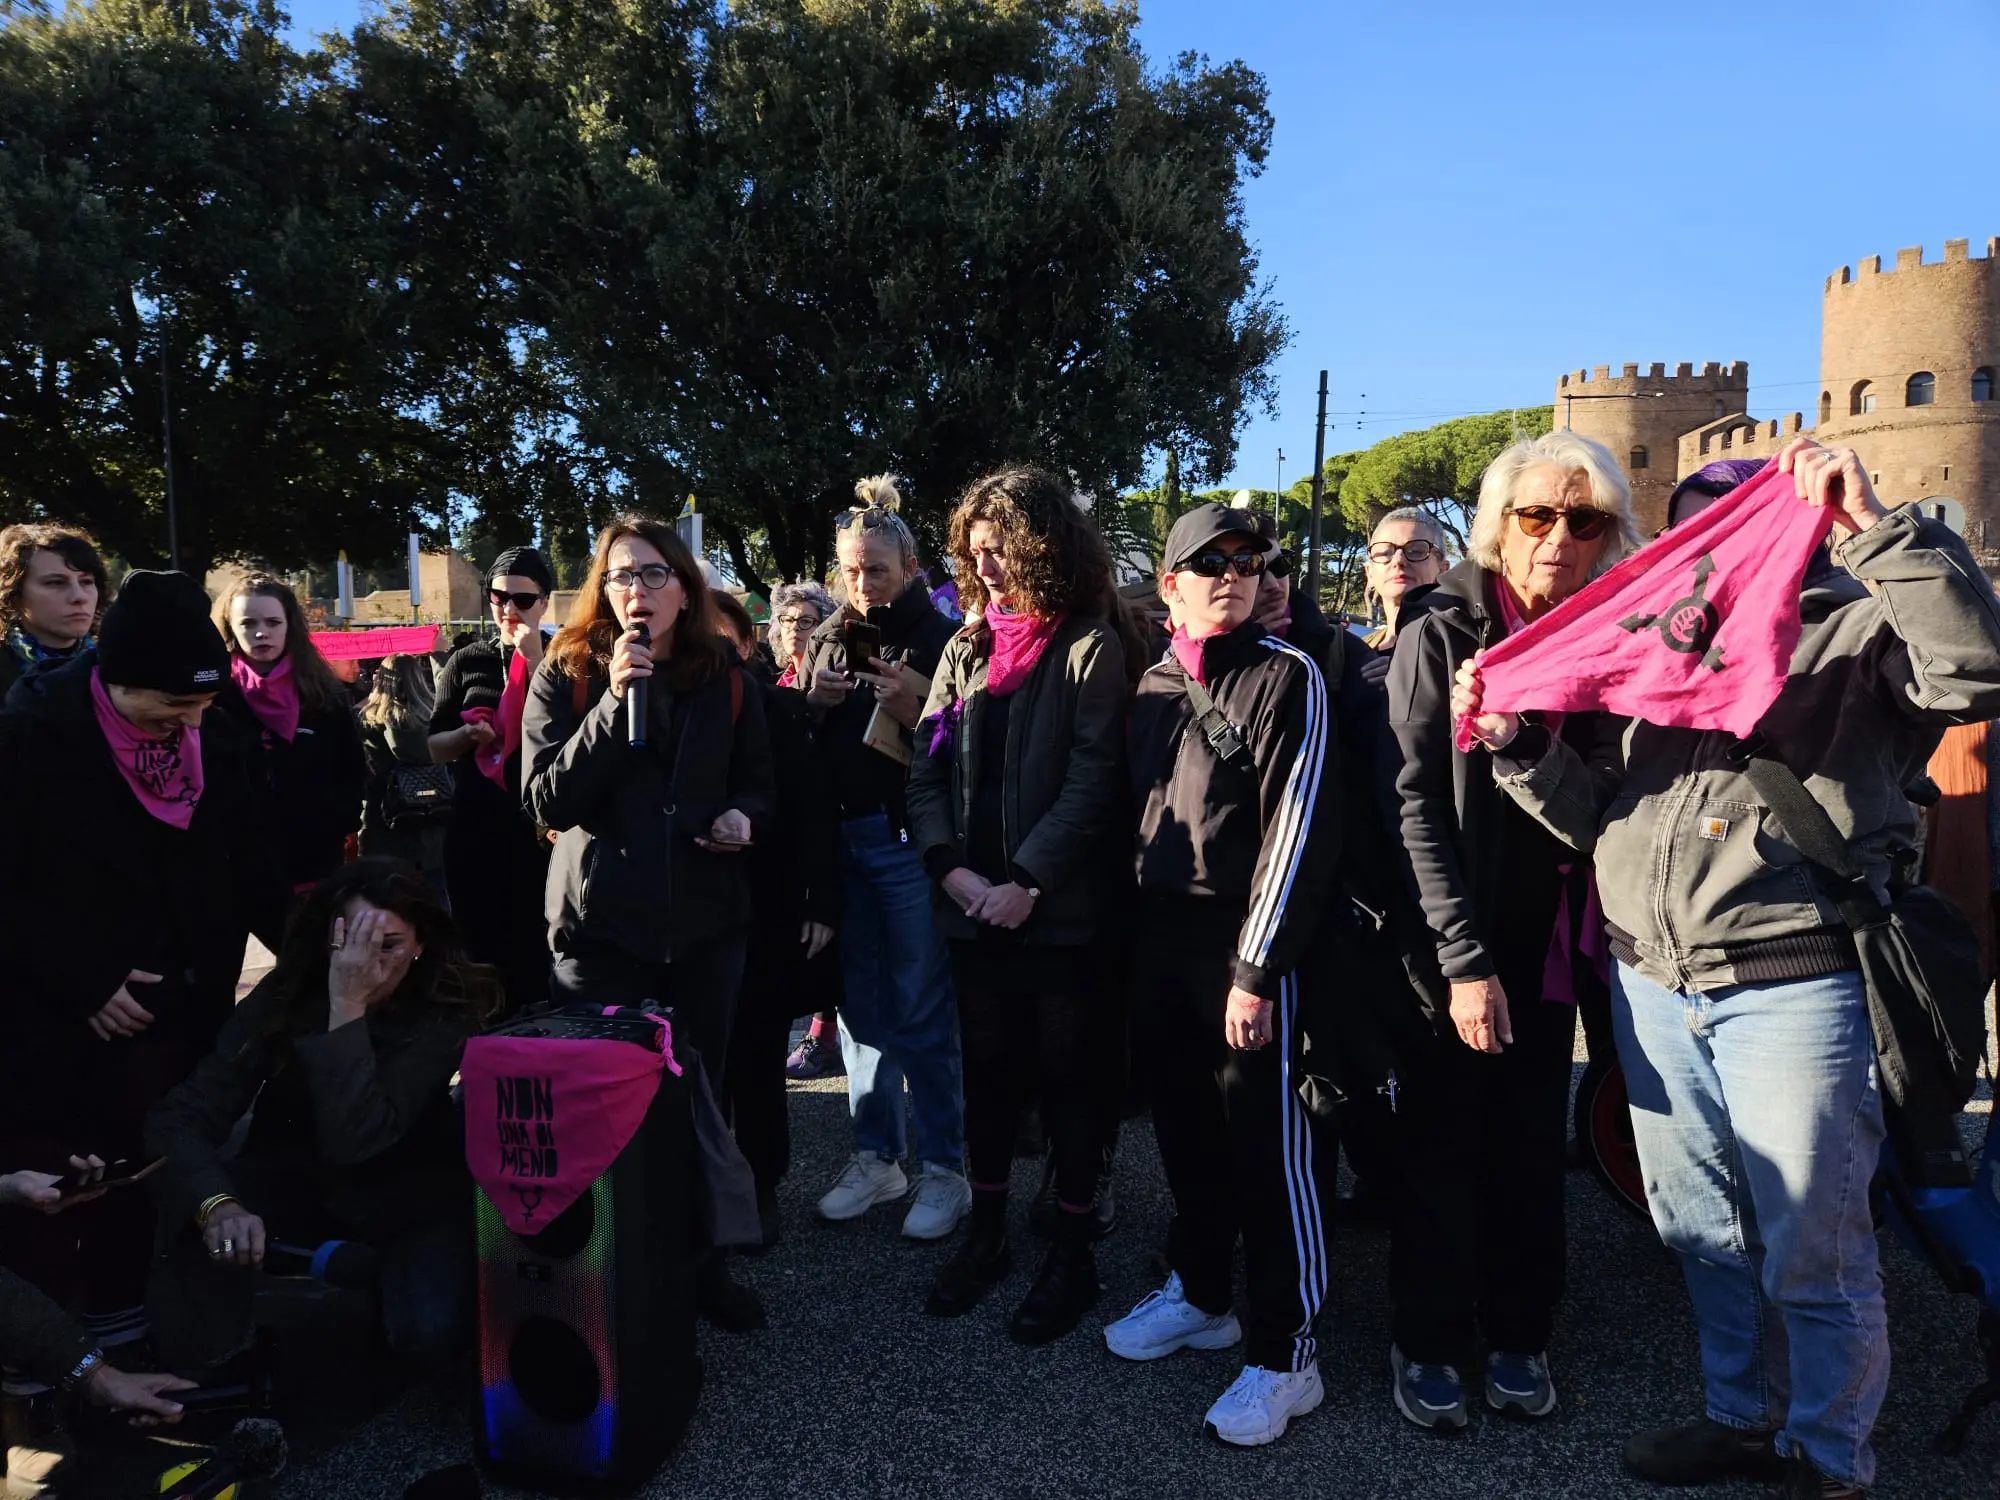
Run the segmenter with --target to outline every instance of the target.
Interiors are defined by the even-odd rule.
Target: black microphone
[[[268,1244],[263,1268],[266,1273],[283,1276],[309,1276],[325,1285],[339,1289],[364,1291],[373,1289],[379,1282],[381,1256],[375,1246],[334,1238],[312,1249],[279,1242]]]
[[[647,743],[646,725],[647,715],[647,679],[629,680],[625,695],[627,715],[628,742],[634,748],[643,748]],[[631,627],[636,634],[637,644],[650,647],[650,632],[646,623],[640,620]]]
[[[253,1418],[238,1422],[216,1447],[214,1455],[160,1493],[160,1500],[215,1500],[233,1485],[243,1481],[273,1478],[283,1471],[289,1454],[281,1425],[269,1419]]]

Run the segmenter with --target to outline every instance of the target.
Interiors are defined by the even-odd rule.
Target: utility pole
[[[170,570],[179,571],[180,565],[174,468],[171,435],[171,407],[169,387],[166,326],[163,311],[160,342],[163,433],[163,463],[164,493],[168,531],[168,556]]]
[[[1275,495],[1273,511],[1275,520],[1278,512],[1281,508],[1283,491],[1282,477],[1285,455],[1281,445],[1277,451],[1277,487]]]
[[[1328,372],[1322,369],[1319,378],[1317,423],[1312,477],[1307,582],[1308,591],[1314,602],[1318,602],[1320,579],[1322,535],[1322,510],[1324,479],[1324,452],[1328,387]]]

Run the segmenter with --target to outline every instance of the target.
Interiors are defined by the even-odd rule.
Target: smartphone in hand
[[[883,636],[880,628],[861,621],[851,621],[846,625],[843,637],[846,654],[846,669],[850,674],[873,673],[877,670],[873,664],[873,658],[879,656],[882,648]]]

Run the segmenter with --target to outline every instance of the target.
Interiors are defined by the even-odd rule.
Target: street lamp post
[[[1311,484],[1311,505],[1307,575],[1308,592],[1314,601],[1318,602],[1321,566],[1322,524],[1321,520],[1324,484],[1324,451],[1328,386],[1327,371],[1321,370],[1319,379],[1318,404],[1313,473]]]

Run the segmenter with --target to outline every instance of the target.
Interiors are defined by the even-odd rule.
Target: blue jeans
[[[1889,1347],[1869,1193],[1883,1138],[1883,1113],[1862,979],[1854,972],[1683,995],[1659,986],[1621,962],[1613,975],[1613,1018],[1652,1215],[1664,1242],[1678,1253],[1698,1320],[1708,1413],[1715,1421],[1742,1430],[1775,1430],[1780,1451],[1803,1454],[1825,1475],[1864,1487],[1874,1479],[1870,1434],[1887,1388]]]
[[[946,943],[931,919],[931,884],[916,849],[893,833],[884,814],[847,820],[842,824],[845,903],[841,933],[844,974],[839,1029],[857,1148],[894,1160],[908,1152],[902,1087],[907,1079],[915,1129],[915,1159],[962,1171],[964,1149],[959,1027]]]

